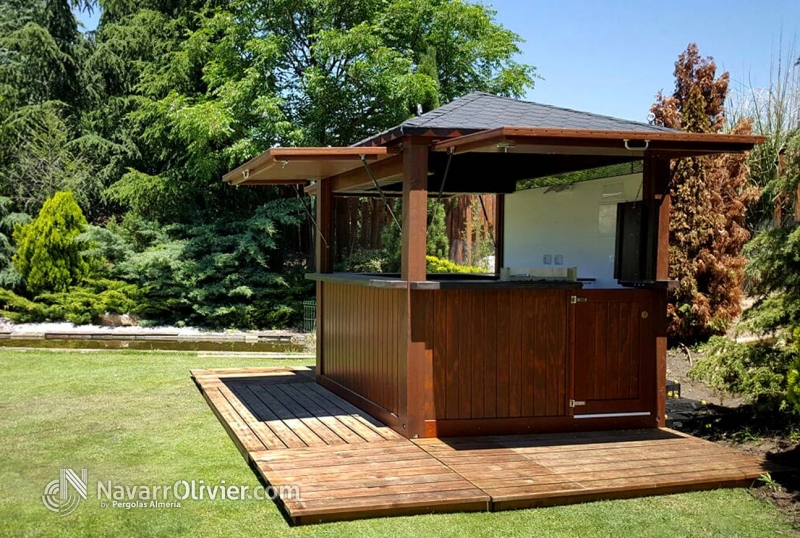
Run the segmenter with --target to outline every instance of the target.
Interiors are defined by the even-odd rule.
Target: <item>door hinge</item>
[[[586,401],[582,401],[571,399],[569,402],[569,406],[572,408],[580,406],[584,406],[586,405]]]
[[[573,295],[570,298],[570,303],[572,304],[588,302],[588,298],[586,297],[581,297]]]

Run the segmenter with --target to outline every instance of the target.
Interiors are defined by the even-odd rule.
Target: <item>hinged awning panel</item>
[[[512,153],[632,156],[659,155],[674,157],[748,151],[755,145],[764,141],[764,137],[735,135],[674,132],[603,131],[583,129],[560,129],[533,127],[501,127],[436,142],[432,147],[433,151],[460,153]]]
[[[231,185],[304,184],[311,180],[317,180],[349,171],[362,165],[361,160],[362,155],[371,162],[388,156],[390,150],[385,147],[279,147],[273,148],[254,158],[225,175],[223,180]]]

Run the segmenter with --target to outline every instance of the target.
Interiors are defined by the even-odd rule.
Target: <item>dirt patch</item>
[[[792,523],[796,529],[800,529],[800,447],[797,442],[790,439],[778,437],[767,437],[752,442],[738,443],[722,442],[749,454],[766,457],[770,461],[792,469],[788,471],[772,473],[768,479],[762,480],[761,486],[750,490],[755,497],[766,500],[774,504]]]
[[[696,362],[704,356],[701,352],[684,348],[671,348],[667,354],[667,378],[681,384],[681,396],[690,400],[703,401],[719,406],[738,407],[743,401],[739,398],[728,395],[720,395],[703,383],[690,380],[687,373]]]
[[[751,490],[754,496],[771,502],[791,521],[795,528],[800,529],[800,424],[786,422],[786,417],[773,413],[767,414],[744,404],[740,398],[718,394],[702,382],[691,381],[688,377],[688,371],[703,355],[697,352],[676,347],[668,352],[667,379],[681,384],[681,398],[667,398],[667,426],[675,429],[731,447],[751,455],[764,458],[789,470],[771,474]]]

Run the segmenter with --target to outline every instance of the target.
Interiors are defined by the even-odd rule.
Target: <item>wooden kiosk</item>
[[[408,438],[645,428],[663,427],[665,415],[666,351],[665,327],[669,236],[671,160],[710,154],[747,151],[761,141],[760,137],[686,133],[661,127],[477,93],[471,94],[350,147],[273,148],[224,176],[233,185],[301,184],[316,200],[316,272],[307,276],[317,282],[317,382]],[[426,275],[427,197],[489,192],[497,195],[496,275]],[[335,196],[402,196],[402,274],[380,275],[334,273],[331,245],[334,226],[332,203]],[[516,189],[520,180],[632,162],[642,162],[642,173],[607,182],[579,197],[580,185],[560,197],[558,193],[519,194]],[[565,266],[578,258],[578,281],[500,280],[499,268],[541,259],[537,247],[556,239],[542,254],[561,256]],[[623,202],[637,202],[642,210],[614,223]],[[571,224],[578,221],[599,222],[600,231]],[[530,220],[549,211],[553,214],[552,224]],[[592,202],[579,210],[579,200]]]

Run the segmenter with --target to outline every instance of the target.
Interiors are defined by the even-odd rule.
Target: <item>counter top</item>
[[[440,280],[433,275],[428,275],[429,280],[408,282],[396,276],[388,275],[345,273],[310,273],[305,275],[306,279],[322,282],[328,282],[388,289],[405,289],[409,287],[416,290],[463,289],[581,289],[583,286],[582,282],[551,280],[518,280],[502,281],[490,275],[476,275],[472,278],[461,275],[443,275]]]
[[[469,280],[471,279],[449,279],[447,280],[441,280],[415,281],[410,283],[411,289],[426,290],[469,289],[490,289],[494,290],[503,289],[580,289],[584,286],[581,282],[561,280],[516,280],[502,281],[498,279],[487,280],[483,279]]]
[[[321,282],[327,282],[338,283],[357,286],[363,286],[390,289],[405,289],[409,286],[406,281],[393,277],[386,277],[366,274],[350,273],[306,273],[305,279]]]

